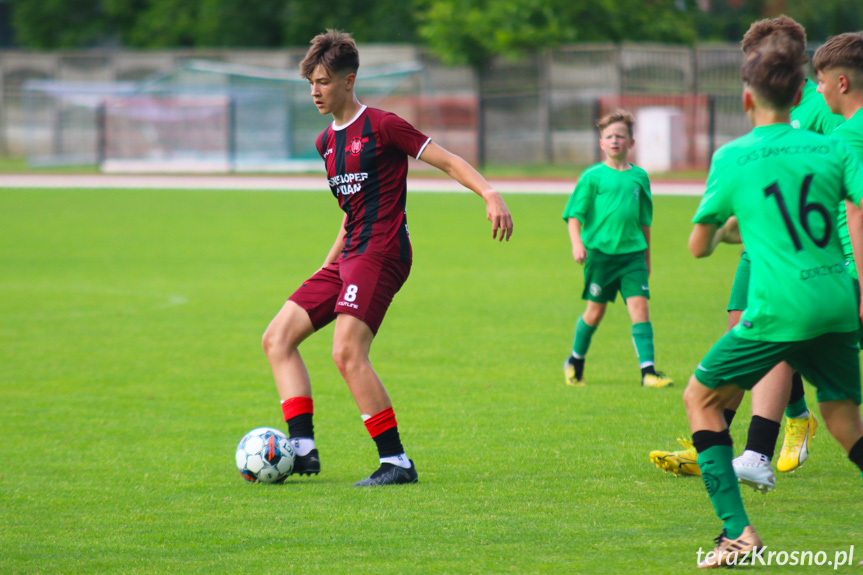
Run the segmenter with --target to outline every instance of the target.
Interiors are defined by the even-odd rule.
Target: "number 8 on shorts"
[[[343,299],[348,302],[354,302],[357,297],[358,285],[352,284],[347,286],[344,294]]]

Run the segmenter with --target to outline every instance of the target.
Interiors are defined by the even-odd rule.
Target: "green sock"
[[[654,344],[652,324],[649,321],[632,325],[631,331],[639,362],[642,366],[646,363],[654,363]]]
[[[737,478],[732,465],[733,453],[733,448],[725,445],[717,445],[709,448],[698,454],[698,463],[702,473],[702,477],[717,515],[723,522],[726,537],[733,539],[738,538],[749,523],[742,501]]]
[[[598,326],[590,326],[584,321],[582,317],[579,317],[576,327],[574,344],[573,345],[573,351],[577,356],[582,358],[585,357],[590,345],[592,337]]]
[[[785,410],[785,416],[789,418],[795,418],[808,411],[807,405],[804,396],[799,401],[792,403],[788,404]]]

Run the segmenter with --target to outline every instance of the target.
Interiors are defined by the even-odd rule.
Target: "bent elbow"
[[[690,251],[695,258],[703,258],[709,256],[710,252],[705,245],[701,242],[693,241],[689,241],[689,247]]]

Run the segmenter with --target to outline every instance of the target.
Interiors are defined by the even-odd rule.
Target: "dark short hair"
[[[763,19],[752,23],[748,30],[744,35],[741,42],[741,50],[747,55],[757,48],[760,43],[766,38],[774,34],[781,34],[805,48],[806,42],[806,36],[804,27],[787,15],[782,15],[775,18]]]
[[[805,79],[803,67],[808,59],[801,44],[784,35],[774,35],[766,38],[749,54],[741,69],[743,80],[762,98],[770,105],[777,109],[790,108]]]
[[[598,121],[595,123],[601,137],[602,131],[614,123],[621,122],[625,124],[631,138],[633,135],[634,117],[630,112],[624,109],[616,109],[616,110],[604,116]]]
[[[359,55],[356,43],[350,34],[339,30],[329,29],[325,32],[316,36],[310,42],[311,46],[300,64],[300,70],[303,78],[309,79],[318,65],[322,65],[327,72],[332,75],[344,72],[356,73],[359,67]]]

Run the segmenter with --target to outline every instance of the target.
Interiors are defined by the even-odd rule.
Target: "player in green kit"
[[[863,166],[843,141],[790,127],[790,107],[799,101],[806,58],[801,45],[781,35],[767,38],[743,63],[743,109],[755,127],[751,133],[720,148],[712,159],[706,192],[692,222],[696,223],[688,244],[695,257],[709,256],[720,241],[734,241],[725,226],[734,215],[739,223],[739,237],[746,245],[752,264],[748,305],[739,324],[721,338],[701,360],[683,395],[705,488],[724,527],[714,551],[699,554],[700,569],[736,564],[745,553],[764,546],[744,510],[732,461],[732,443],[722,411],[741,391],[751,388],[780,361],[786,361],[818,389],[819,407],[828,428],[857,466],[863,472],[863,420],[860,415],[861,391],[857,346],[857,306],[836,229],[839,202],[849,197],[858,206],[863,198]]]
[[[793,128],[809,130],[822,134],[829,134],[845,121],[844,117],[829,110],[825,110],[825,102],[823,96],[819,93],[816,83],[807,78],[802,89],[801,102],[791,110],[791,124]]]
[[[752,413],[745,450],[733,462],[739,481],[765,493],[775,487],[775,478],[770,462],[775,452],[783,411],[786,417],[785,436],[776,466],[779,471],[792,471],[805,462],[809,453],[809,444],[817,428],[817,421],[807,408],[802,377],[783,362],[769,373],[752,391]],[[792,127],[825,134],[844,121],[843,117],[830,111],[814,82],[807,79],[804,84],[800,103],[791,108]],[[782,35],[804,47],[806,43],[805,29],[792,18],[783,15],[776,18],[759,20],[752,24],[741,41],[741,49],[745,55],[752,53],[765,38],[775,35]],[[744,249],[736,272],[727,308],[729,331],[737,324],[747,306],[751,262]],[[651,451],[650,460],[663,470],[685,475],[698,475],[697,454],[687,439],[679,439],[686,449],[679,451]],[[726,408],[724,415],[729,427],[743,398],[743,392]],[[840,210],[840,236],[847,233],[844,223],[844,205]]]
[[[826,103],[834,113],[841,115],[846,120],[832,131],[831,135],[846,141],[863,162],[863,33],[846,33],[832,38],[820,47],[813,58],[813,67],[817,73],[819,82],[817,88]],[[855,258],[854,253],[863,254],[863,233],[861,229],[863,214],[860,210],[840,204],[840,226],[839,231],[849,275],[855,280],[854,284],[859,298],[860,294],[860,271],[863,261],[860,257]]]
[[[629,163],[628,154],[634,143],[632,132],[634,121],[632,115],[624,110],[618,110],[601,118],[597,125],[600,136],[600,146],[606,155],[605,161],[586,170],[582,175],[563,213],[563,219],[567,222],[575,261],[584,265],[584,287],[582,299],[588,300],[586,310],[577,322],[572,354],[564,363],[565,382],[569,385],[584,385],[584,363],[591,339],[605,313],[607,304],[615,301],[618,291],[624,300],[632,321],[632,335],[641,368],[641,382],[642,386],[659,388],[672,385],[672,380],[655,369],[653,329],[648,312],[650,259],[650,229],[653,213],[649,179],[645,171]]]

